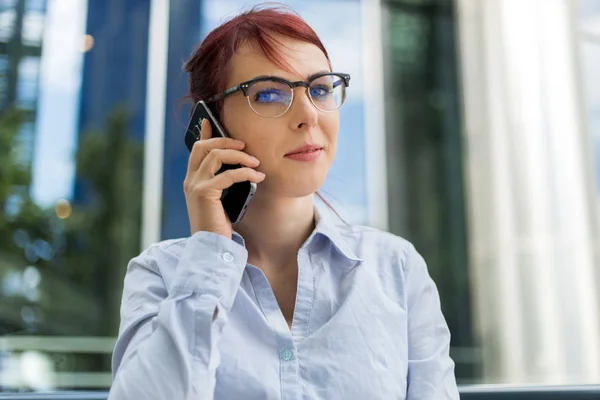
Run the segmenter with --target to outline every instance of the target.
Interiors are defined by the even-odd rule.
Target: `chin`
[[[279,180],[278,184],[271,187],[277,196],[292,198],[299,198],[308,196],[313,194],[320,189],[326,177],[317,176],[308,178],[306,177],[288,177],[282,176]]]

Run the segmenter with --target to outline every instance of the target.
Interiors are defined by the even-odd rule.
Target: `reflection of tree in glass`
[[[81,137],[76,158],[78,184],[86,189],[84,199],[75,201],[61,200],[53,207],[45,210],[33,202],[29,195],[31,180],[30,166],[19,161],[19,128],[27,119],[27,112],[11,109],[0,112],[0,335],[115,336],[118,328],[119,308],[123,279],[128,261],[139,252],[139,238],[141,213],[142,145],[132,140],[128,130],[128,116],[124,108],[114,108],[102,130],[85,132]],[[109,354],[73,354],[66,348],[64,353],[53,353],[57,369],[67,371],[108,371],[110,364]]]
[[[132,139],[128,131],[128,114],[123,108],[114,108],[102,130],[86,132],[81,136],[76,161],[78,183],[85,187],[85,200],[74,203],[64,200],[49,209],[43,209],[34,203],[28,194],[31,181],[30,166],[20,164],[18,132],[21,125],[26,119],[26,113],[15,109],[5,110],[0,113],[0,335],[19,334],[86,336],[113,336],[117,333],[123,277],[128,260],[138,253],[141,211],[142,145]],[[100,361],[96,356],[68,356],[64,366],[67,370],[104,371],[108,368],[107,354]]]
[[[0,304],[0,335],[17,331],[29,330],[35,327],[42,316],[40,310],[36,305],[39,296],[36,288],[31,285],[36,282],[35,273],[37,267],[41,268],[50,258],[48,252],[42,252],[43,248],[50,248],[53,236],[53,232],[50,214],[33,203],[29,195],[29,188],[31,181],[30,166],[19,161],[19,149],[18,134],[20,126],[27,120],[27,112],[9,107],[0,113],[0,281],[2,289],[2,300]],[[35,268],[26,269],[27,265]]]
[[[77,173],[86,189],[86,204],[74,204],[72,216],[66,219],[68,249],[65,253],[73,278],[89,289],[96,299],[96,303],[102,310],[98,316],[96,334],[105,335],[116,335],[118,326],[120,298],[125,267],[130,259],[139,252],[139,237],[141,218],[141,192],[143,152],[142,145],[132,140],[128,130],[128,116],[124,108],[116,108],[108,117],[104,132],[88,132],[82,136],[77,157]]]

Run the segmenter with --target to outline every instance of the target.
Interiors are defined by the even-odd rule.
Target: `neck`
[[[255,197],[242,221],[233,228],[244,238],[249,255],[249,262],[255,265],[259,264],[278,267],[285,267],[296,262],[298,250],[314,230],[314,214],[313,195],[301,198],[273,198]]]

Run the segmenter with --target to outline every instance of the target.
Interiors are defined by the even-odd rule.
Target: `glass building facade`
[[[599,182],[599,88],[592,76],[600,67],[600,10],[593,0],[580,0],[579,7],[538,14],[534,6],[514,8],[471,0],[286,0],[316,30],[330,53],[334,69],[352,74],[348,100],[342,109],[338,154],[321,193],[347,221],[381,228],[409,239],[424,257],[440,293],[442,307],[452,334],[451,350],[459,383],[590,383],[599,377],[600,343],[587,333],[600,329],[600,319],[590,288],[600,288],[597,223],[585,230],[561,219],[568,208],[594,202],[582,217],[597,220],[597,191],[585,198],[588,182]],[[109,388],[110,384],[110,356],[118,328],[122,284],[128,260],[155,241],[187,236],[189,228],[182,186],[189,154],[182,140],[190,105],[182,100],[187,95],[187,77],[181,66],[205,35],[224,20],[257,3],[239,0],[118,0],[0,0],[0,391]],[[538,90],[516,79],[529,71],[510,69],[526,54],[500,50],[538,36],[526,22],[519,23],[519,15],[546,17],[537,27],[562,21],[566,27],[556,35],[574,69],[543,76],[572,82],[572,113],[523,114],[542,125],[581,113],[581,129],[568,131],[566,139],[543,148],[553,131],[540,127],[539,142],[518,142],[519,135],[530,138],[538,134],[508,117],[490,112],[515,104],[512,115],[528,108],[515,106]],[[555,228],[526,223],[544,198],[556,198],[546,215],[589,247],[549,254],[542,250],[565,242],[545,242]],[[536,172],[554,172],[556,188],[582,194],[581,202],[562,200],[556,191],[537,187]],[[576,293],[584,293],[575,305],[584,314],[579,319],[568,306],[549,308],[544,300]],[[587,156],[560,159],[558,149],[566,151],[574,136]],[[571,267],[572,282],[548,261],[556,259]],[[507,239],[506,221],[513,221],[516,240]],[[511,33],[510,20],[520,37],[495,37],[499,31]],[[571,262],[565,257],[582,253],[592,261]],[[504,87],[517,94],[496,104]],[[561,165],[574,172],[569,179],[559,176]],[[559,362],[588,368],[565,371]],[[505,17],[487,25],[481,24],[498,13]],[[552,99],[564,92],[548,85]],[[572,339],[565,334],[569,326],[576,328]],[[564,182],[582,182],[573,190]],[[588,276],[595,286],[581,283]],[[542,150],[529,156],[531,146]],[[554,354],[548,348],[568,349]],[[559,282],[571,282],[568,291]]]
[[[457,22],[452,1],[406,1],[398,0],[385,2],[387,55],[386,133],[390,231],[408,239],[424,254],[431,274],[436,282],[442,301],[443,311],[452,333],[452,356],[456,363],[458,377],[475,381],[481,362],[473,341],[469,287],[468,244],[463,175],[463,153],[461,133],[461,116],[457,40],[454,34]]]

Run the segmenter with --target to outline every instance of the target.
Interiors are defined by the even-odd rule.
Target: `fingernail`
[[[267,176],[263,173],[259,171],[256,171],[259,176],[259,177],[264,178]]]

